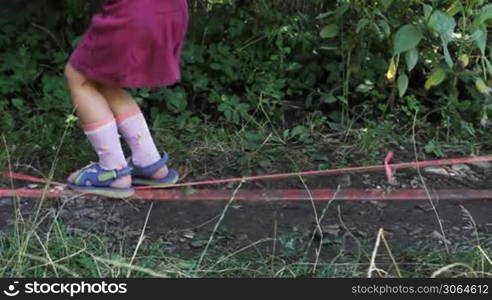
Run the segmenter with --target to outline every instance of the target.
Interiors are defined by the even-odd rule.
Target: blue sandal
[[[157,162],[149,166],[145,167],[140,167],[132,164],[131,158],[129,164],[133,170],[132,175],[132,183],[135,185],[145,186],[166,187],[175,184],[179,179],[179,175],[177,171],[173,169],[169,169],[168,175],[163,178],[159,179],[153,179],[152,177],[158,170],[167,165],[169,159],[168,154],[164,152],[161,159]]]
[[[73,190],[85,193],[100,195],[112,198],[126,198],[131,197],[134,193],[133,187],[125,188],[119,188],[111,187],[111,184],[121,177],[133,174],[132,173],[132,168],[128,167],[116,170],[106,170],[100,167],[99,164],[91,164],[81,169],[81,170],[74,182],[68,184],[68,187]]]

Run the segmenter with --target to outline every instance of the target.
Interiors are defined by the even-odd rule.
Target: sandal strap
[[[140,167],[135,165],[134,166],[132,162],[131,165],[133,169],[133,175],[143,177],[148,177],[153,175],[159,170],[165,166],[166,166],[169,159],[168,154],[165,152],[162,153],[162,157],[160,160],[153,164],[149,166],[145,167]]]
[[[126,167],[121,169],[116,170],[117,176],[115,179],[130,175],[131,175],[133,171],[133,167],[129,166]]]
[[[127,175],[131,175],[132,171],[132,167],[129,166],[121,169],[106,170],[102,168],[99,164],[90,164],[82,169],[78,177],[76,178],[75,183],[78,185],[87,185],[87,182],[94,186],[108,186],[117,179]]]

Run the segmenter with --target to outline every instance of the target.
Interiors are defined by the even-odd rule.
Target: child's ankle
[[[124,176],[114,181],[111,185],[111,187],[116,188],[126,188],[131,187],[132,183],[132,180],[130,175],[126,175],[128,176]]]
[[[169,171],[167,166],[164,166],[151,176],[153,180],[154,179],[160,179],[166,177]]]

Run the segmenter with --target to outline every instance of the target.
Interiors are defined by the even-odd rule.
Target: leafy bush
[[[490,128],[491,103],[490,99],[492,80],[491,48],[488,42],[488,27],[492,22],[492,6],[481,0],[459,1],[409,1],[385,0],[374,3],[365,1],[339,1],[337,7],[319,16],[322,26],[320,36],[325,39],[325,44],[318,49],[326,51],[329,57],[342,59],[345,66],[341,77],[344,79],[344,88],[330,97],[330,101],[338,101],[349,110],[349,103],[353,106],[362,103],[374,104],[383,116],[387,118],[388,106],[392,106],[392,112],[401,117],[400,113],[415,110],[427,117],[420,122],[430,121],[451,131],[456,137],[473,136],[479,127],[483,129]],[[414,105],[410,109],[404,96],[408,94],[414,95]]]
[[[183,81],[176,86],[157,89],[141,89],[131,91],[152,118],[154,128],[174,127],[191,133],[212,122],[222,127],[255,129],[259,124],[270,123],[268,127],[282,133],[277,138],[290,141],[311,142],[309,135],[317,130],[345,130],[350,127],[372,131],[367,135],[384,139],[386,132],[408,132],[417,113],[417,127],[427,129],[420,133],[437,145],[440,140],[462,140],[489,131],[492,106],[490,100],[492,68],[492,54],[488,32],[492,19],[492,6],[481,0],[453,1],[380,0],[376,1],[349,0],[309,2],[295,2],[295,10],[290,11],[284,1],[216,1],[192,0],[192,21],[183,58]],[[65,63],[97,7],[97,1],[63,0],[30,1],[10,0],[2,4],[0,25],[0,131],[8,134],[13,145],[28,140],[37,146],[29,149],[48,148],[58,140],[72,111],[62,72]],[[70,132],[67,138],[77,140],[83,135],[77,130]],[[371,147],[371,138],[363,138],[364,147]]]

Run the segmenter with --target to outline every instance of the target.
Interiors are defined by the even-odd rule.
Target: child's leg
[[[71,66],[70,62],[66,67],[65,74],[75,108],[83,126],[85,132],[99,158],[99,165],[105,169],[120,169],[126,167],[127,163],[124,156],[114,116],[105,98],[97,89],[97,83],[90,80]],[[131,185],[131,176],[124,176],[112,184],[113,187],[126,187]],[[78,171],[69,176],[69,182],[73,182],[79,173]]]
[[[161,156],[156,146],[152,137],[146,121],[137,103],[126,91],[121,88],[102,85],[99,88],[100,92],[104,95],[112,111],[116,117],[119,130],[131,149],[132,153],[132,160],[135,165],[141,167],[149,166],[160,160]],[[152,176],[154,178],[163,178],[168,174],[168,170],[165,165]]]

